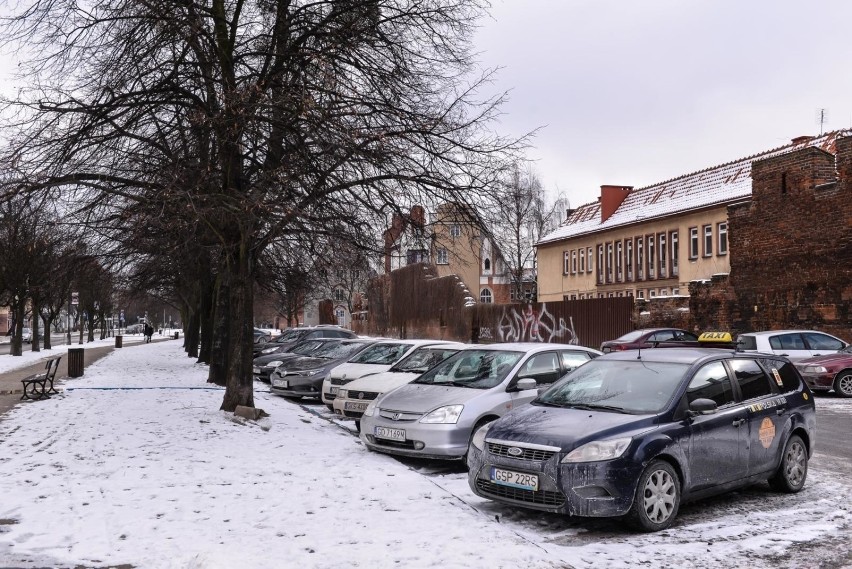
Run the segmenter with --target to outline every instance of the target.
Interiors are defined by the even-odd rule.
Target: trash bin
[[[84,348],[68,348],[68,373],[69,377],[74,378],[82,376],[84,373]]]
[[[116,335],[115,338],[115,348],[122,348],[123,346],[123,336],[121,335]]]
[[[179,332],[174,332],[174,339],[179,339]]]

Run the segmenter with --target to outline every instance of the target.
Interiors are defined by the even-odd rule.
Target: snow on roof
[[[725,204],[751,196],[751,165],[754,160],[768,158],[808,147],[817,147],[834,154],[834,143],[837,138],[852,135],[852,130],[839,130],[817,137],[806,139],[777,148],[675,178],[644,188],[633,189],[614,213],[606,221],[601,222],[600,201],[582,205],[569,216],[565,224],[541,238],[538,245],[587,234],[714,205]]]

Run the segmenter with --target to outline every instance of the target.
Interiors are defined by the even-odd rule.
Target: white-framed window
[[[672,276],[678,276],[679,272],[678,265],[678,231],[673,231],[670,235],[671,259],[671,272]]]
[[[663,288],[661,288],[659,292],[659,296],[667,296],[668,294],[668,293],[667,289]]]
[[[699,246],[698,227],[693,227],[689,229],[690,238],[689,245],[689,259],[697,259],[699,252]]]
[[[703,225],[704,244],[704,248],[703,255],[706,257],[712,256],[713,250],[713,229],[712,225]]]
[[[656,297],[656,293],[655,289],[649,289],[649,298],[654,298]]]
[[[609,298],[611,298],[615,297],[615,294],[611,292],[607,294],[608,299]]]
[[[461,233],[461,230],[459,225],[458,224],[454,224],[450,226],[450,236],[454,238],[460,237]]]
[[[599,284],[602,284],[604,280],[604,245],[597,245],[598,255],[598,265],[597,280]]]
[[[654,235],[650,235],[646,237],[647,241],[647,276],[650,280],[655,277],[656,260],[655,249],[655,239]]]
[[[617,294],[618,297],[624,297],[624,293],[623,291],[619,291]]]
[[[487,288],[482,288],[480,294],[480,302],[484,304],[493,303],[493,298],[492,291]]]
[[[629,297],[633,297],[634,295],[634,291],[631,289],[626,291],[626,295]]]
[[[636,293],[636,295],[638,299],[644,299],[645,295],[644,290],[637,290]]]
[[[658,234],[659,258],[659,277],[664,279],[667,275],[667,246],[666,235],[667,234],[663,233]]]
[[[567,275],[568,273],[569,275],[570,263],[570,259],[569,252],[564,250],[563,255],[563,274]]]
[[[342,302],[346,300],[346,292],[341,288],[339,287],[334,289],[334,300],[337,302]]]
[[[598,298],[605,298],[605,295],[602,293],[598,293]]]
[[[613,243],[606,243],[606,282],[613,282]]]
[[[577,271],[577,251],[572,249],[571,254],[571,273],[576,275]]]
[[[571,296],[570,294],[570,300],[577,300],[577,296],[576,294],[572,294]]]
[[[618,282],[622,282],[624,280],[623,271],[623,242],[619,240],[616,244],[616,278]]]
[[[579,251],[579,273],[586,273],[586,255],[585,248],[581,248]]]
[[[593,271],[593,249],[592,247],[588,247],[587,252],[587,265],[586,269],[588,273],[592,273]]]
[[[337,319],[337,325],[341,327],[346,327],[346,310],[342,307],[337,307],[335,311],[336,321]]]
[[[633,276],[633,239],[627,239],[625,246],[625,258],[626,274],[627,280],[632,281],[634,277]]]
[[[449,264],[449,259],[448,250],[445,248],[438,248],[436,256],[436,264]]]
[[[673,288],[672,291],[672,295],[675,296],[679,295],[679,288]]]
[[[728,251],[728,247],[727,222],[720,222],[717,226],[718,244],[717,255],[726,255]]]
[[[644,279],[644,242],[642,237],[637,237],[635,241],[636,241],[636,263],[637,279],[641,280]]]

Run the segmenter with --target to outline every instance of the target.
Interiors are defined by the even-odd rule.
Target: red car
[[[832,389],[841,397],[852,397],[852,344],[835,353],[799,360],[794,363],[812,391],[828,391]]]
[[[616,351],[655,347],[656,344],[663,342],[667,344],[677,343],[683,347],[699,347],[698,336],[685,330],[670,328],[653,328],[632,331],[614,340],[607,341],[601,344],[600,350],[606,353]]]

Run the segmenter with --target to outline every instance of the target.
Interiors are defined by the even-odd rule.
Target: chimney
[[[632,186],[601,185],[601,195],[599,199],[601,206],[601,223],[605,222],[612,215],[616,212],[618,208],[633,189]]]
[[[803,136],[799,136],[792,138],[792,143],[795,144],[802,144],[808,142],[814,138],[813,136],[805,135]]]

